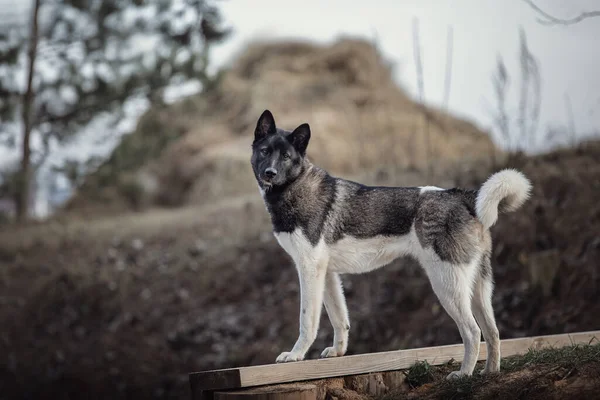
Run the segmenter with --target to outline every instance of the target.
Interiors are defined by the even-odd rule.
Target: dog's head
[[[304,123],[291,132],[277,128],[272,113],[266,109],[261,115],[256,125],[252,150],[251,164],[256,178],[260,186],[266,191],[276,187],[284,186],[296,180],[302,172],[306,150],[311,136],[309,124]]]

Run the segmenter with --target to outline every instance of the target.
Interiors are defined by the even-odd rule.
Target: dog
[[[342,357],[347,351],[350,324],[340,274],[360,274],[380,268],[403,256],[413,256],[424,270],[439,301],[458,326],[465,350],[460,370],[448,374],[448,379],[472,374],[478,357],[482,332],[487,348],[487,361],[482,373],[498,372],[500,368],[500,341],[491,301],[494,283],[492,273],[490,228],[497,221],[498,213],[517,210],[529,197],[531,189],[530,181],[519,171],[507,169],[494,173],[477,191],[458,188],[446,189],[431,186],[415,187],[395,187],[369,186],[333,176],[310,162],[306,154],[311,135],[310,125],[304,122],[291,132],[277,128],[272,112],[265,110],[258,119],[252,144],[251,165],[267,210],[271,218],[274,235],[279,244],[292,259],[297,269],[300,286],[299,336],[292,349],[279,355],[275,362],[302,361],[316,338],[323,304],[334,330],[333,345],[322,352],[321,357]]]

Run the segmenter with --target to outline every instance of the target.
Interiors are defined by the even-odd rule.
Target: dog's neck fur
[[[323,224],[328,214],[335,195],[336,179],[332,177],[324,170],[311,163],[308,159],[304,158],[301,173],[296,179],[285,185],[272,187],[267,191],[263,190],[263,198],[270,215],[274,232],[292,232],[298,228],[302,229],[305,234],[314,245],[319,240]]]
[[[283,201],[289,200],[301,194],[314,193],[314,189],[318,188],[318,183],[322,179],[314,179],[321,176],[323,177],[328,175],[327,172],[313,164],[310,161],[306,156],[302,161],[301,172],[295,179],[283,185],[268,186],[261,184],[261,188],[264,193],[263,197],[267,206],[274,205]]]

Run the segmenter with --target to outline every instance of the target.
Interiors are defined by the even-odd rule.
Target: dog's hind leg
[[[299,336],[293,348],[290,352],[283,352],[277,357],[276,362],[287,362],[303,360],[306,353],[316,338],[323,304],[323,300],[328,259],[325,257],[314,259],[307,257],[297,263],[297,267],[300,284],[300,319]]]
[[[476,319],[481,328],[486,345],[487,351],[487,359],[485,367],[480,373],[496,372],[500,370],[500,347],[499,332],[496,323],[492,306],[493,280],[491,266],[491,262],[489,254],[485,254],[482,259],[480,267],[475,282],[474,292],[472,302],[473,312]]]
[[[450,373],[447,378],[457,377],[472,374],[478,358],[481,338],[481,332],[471,310],[471,298],[475,275],[478,269],[477,265],[472,263],[455,265],[447,262],[437,261],[424,266],[434,291],[443,307],[457,325],[463,342],[465,351],[460,370]]]
[[[324,304],[330,321],[334,330],[334,337],[333,346],[327,348],[321,353],[321,357],[331,357],[342,356],[346,353],[348,342],[348,338],[350,326],[347,307],[343,291],[341,279],[337,273],[331,272],[327,272],[325,280],[325,285]]]

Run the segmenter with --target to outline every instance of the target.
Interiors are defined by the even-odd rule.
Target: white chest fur
[[[275,233],[275,236],[280,245],[292,258],[297,265],[301,265],[302,263],[322,260],[328,256],[327,252],[327,248],[323,240],[320,240],[314,247],[299,228],[291,233],[281,232],[283,233]]]
[[[390,263],[396,259],[403,256],[418,253],[421,248],[413,229],[408,235],[390,237],[382,236],[378,236],[366,239],[360,239],[352,237],[346,237],[333,244],[328,248],[330,256],[329,268],[334,272],[354,274],[368,272],[377,269]]]
[[[297,265],[306,262],[312,262],[324,260],[328,260],[328,269],[333,272],[354,274],[368,272],[374,270],[390,263],[397,258],[407,255],[413,255],[418,258],[423,252],[413,228],[407,235],[392,237],[381,236],[365,239],[360,239],[348,236],[330,245],[321,240],[314,247],[299,228],[291,233],[276,233],[275,236],[281,246],[292,258]]]

